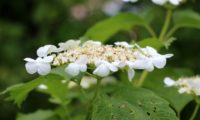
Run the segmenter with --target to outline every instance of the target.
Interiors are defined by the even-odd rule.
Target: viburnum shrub
[[[1,94],[8,94],[7,99],[13,101],[20,107],[22,102],[27,98],[29,93],[34,90],[49,95],[49,102],[57,105],[55,109],[38,110],[33,113],[25,114],[19,113],[16,120],[106,120],[177,120],[182,118],[181,112],[192,99],[197,103],[193,113],[186,119],[194,120],[199,108],[200,102],[200,80],[199,76],[189,77],[181,77],[184,76],[193,76],[192,72],[187,69],[174,68],[170,67],[164,68],[167,62],[173,55],[166,51],[176,38],[173,37],[174,32],[180,28],[187,27],[200,29],[200,15],[190,10],[177,10],[179,6],[187,2],[186,0],[152,0],[153,4],[161,6],[155,8],[161,10],[166,9],[166,15],[164,23],[159,35],[156,34],[150,24],[152,21],[142,14],[138,13],[120,13],[105,20],[99,22],[92,27],[80,38],[76,40],[72,39],[65,42],[58,43],[58,45],[44,45],[36,50],[37,58],[25,58],[25,68],[29,74],[39,73],[39,77],[26,83],[18,84],[8,88]],[[107,44],[109,39],[117,33],[122,30],[129,32],[136,26],[143,27],[149,33],[149,37],[136,43],[136,40],[116,41],[111,44]],[[139,2],[138,0],[122,0],[131,3]],[[173,77],[170,78],[165,76]],[[131,43],[126,42],[131,41]]]

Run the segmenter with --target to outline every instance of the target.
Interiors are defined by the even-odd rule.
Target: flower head
[[[47,56],[49,57],[40,58],[40,57],[35,60],[30,58],[25,58],[24,60],[28,62],[25,64],[26,69],[29,74],[33,74],[37,72],[41,75],[45,75],[49,73],[51,69],[51,65],[50,64],[53,60],[53,56]]]
[[[193,94],[192,95],[200,96],[200,77],[198,76],[194,77],[190,77],[180,78],[176,81],[168,77],[167,76],[164,80],[164,84],[165,83],[167,87],[171,87],[173,86],[177,88],[178,88],[178,92],[181,93]]]
[[[40,57],[35,60],[30,58],[26,58],[25,61],[27,61],[26,66],[28,73],[32,74],[37,72],[41,75],[45,75],[49,73],[51,69],[51,65],[55,66],[67,65],[64,71],[70,75],[70,76],[75,77],[82,73],[86,72],[90,74],[93,74],[100,77],[106,77],[112,73],[116,72],[122,69],[128,70],[128,77],[131,82],[135,74],[135,70],[139,69],[140,70],[145,70],[152,71],[155,67],[161,69],[166,65],[166,59],[172,57],[172,54],[160,55],[156,50],[151,47],[141,48],[137,45],[131,45],[126,42],[116,42],[115,45],[104,45],[97,41],[90,40],[81,44],[80,45],[80,41],[70,40],[64,43],[59,43],[60,48],[56,48],[56,46],[51,45],[47,45],[43,47],[39,48],[38,52],[37,52]],[[55,57],[48,55],[53,52]]]

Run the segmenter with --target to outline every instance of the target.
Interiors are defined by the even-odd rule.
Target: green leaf
[[[178,120],[174,111],[170,108],[169,103],[152,92],[148,90],[141,88],[135,88],[130,85],[125,85],[127,86],[118,86],[115,91],[114,95],[110,97],[103,95],[98,96],[93,105],[93,109],[91,117],[92,120]]]
[[[51,74],[50,74],[46,76],[42,76],[38,78],[27,83],[15,85],[8,88],[4,91],[1,93],[4,94],[8,93],[10,95],[7,98],[7,100],[11,100],[19,106],[20,106],[22,102],[26,99],[29,93],[30,92],[34,89],[38,87],[38,85],[46,83],[51,84],[51,82],[56,80],[60,82],[61,82],[62,79],[63,81],[63,77],[57,75]],[[61,86],[57,86],[55,87],[60,87]],[[55,88],[56,91],[57,88]],[[52,90],[51,88],[50,90]]]
[[[193,11],[189,10],[180,10],[182,11],[178,11],[174,13],[174,18],[173,16],[174,23],[177,28],[182,27],[188,27],[200,29],[200,15],[197,13]]]
[[[147,38],[149,39],[145,39],[138,42],[139,43],[136,43],[142,47],[150,46],[158,50],[163,46],[162,44],[158,39],[154,38]]]
[[[33,113],[27,114],[19,114],[17,115],[17,119],[15,120],[48,120],[46,119],[50,118],[56,114],[52,111],[50,110],[39,110]]]
[[[99,22],[93,26],[88,30],[84,36],[85,37],[89,39],[98,40],[102,42],[104,42],[118,32],[122,30],[128,31],[132,29],[135,25],[146,26],[147,24],[143,19],[143,18],[137,15],[130,13],[121,13],[115,16]]]
[[[175,108],[178,113],[182,112],[181,111],[185,106],[188,103],[192,100],[192,97],[188,95],[184,94],[179,94],[177,88],[165,87],[164,82],[163,83],[164,78],[168,76],[174,78],[172,79],[176,79],[182,76],[192,75],[192,72],[190,70],[186,69],[178,69],[166,68],[161,70],[156,70],[148,75],[147,78],[144,83],[143,87],[147,88],[155,92],[155,93],[169,101],[171,105]]]
[[[51,102],[63,105],[66,105],[69,101],[68,96],[67,98],[68,90],[67,84],[63,83],[62,82],[61,80],[63,79],[48,79],[48,81],[44,81],[42,84],[46,85],[48,89],[43,90],[41,90],[45,93],[49,94],[51,96],[50,100]]]

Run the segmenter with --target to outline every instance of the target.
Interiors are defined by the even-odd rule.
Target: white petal
[[[37,66],[35,62],[27,62],[25,65],[25,67],[27,71],[29,74],[33,74],[37,72]]]
[[[118,68],[112,64],[107,62],[105,65],[110,69],[110,71],[114,72],[118,71]]]
[[[59,51],[57,50],[59,49],[55,46],[54,45],[50,45],[49,49],[48,50],[48,54],[55,52]]]
[[[167,1],[168,0],[152,0],[153,3],[160,5],[164,5]]]
[[[113,64],[113,65],[119,68],[124,68],[126,65],[126,63],[121,61],[116,61],[111,63]]]
[[[133,48],[133,45],[128,44],[130,43],[124,42],[115,42],[114,44],[117,46],[121,46],[127,48]]]
[[[53,60],[53,56],[46,56],[48,57],[44,57],[43,60],[43,61],[47,63],[51,63]]]
[[[35,60],[31,58],[25,58],[24,60],[28,62],[35,62]]]
[[[161,69],[162,68],[166,65],[166,58],[162,56],[157,56],[159,57],[153,57],[151,58],[152,60],[153,65],[157,68]]]
[[[83,47],[88,46],[94,45],[95,46],[101,46],[101,42],[97,41],[89,40],[87,41],[82,45]]]
[[[151,47],[147,46],[146,49],[149,55],[153,56],[158,55],[159,55],[156,49],[155,49]]]
[[[162,56],[166,57],[164,58],[169,58],[173,57],[173,54],[167,54]]]
[[[85,72],[87,69],[87,65],[85,64],[79,64],[79,69],[81,72]]]
[[[184,87],[181,88],[177,91],[181,94],[189,91],[190,90]]]
[[[172,79],[168,77],[166,77],[165,79],[164,77],[164,82],[167,87],[170,87],[174,85],[175,83],[176,82]]]
[[[108,67],[106,65],[102,64],[98,66],[93,72],[93,74],[97,75],[101,77],[105,77],[109,75],[110,71]]]
[[[80,71],[79,70],[79,65],[76,63],[70,63],[65,69],[65,73],[66,71],[69,75],[73,76],[73,77],[78,75]]]
[[[38,56],[41,57],[45,57],[52,52],[56,50],[56,47],[53,45],[45,45],[45,46],[38,48],[37,53]]]
[[[81,64],[86,64],[88,60],[87,56],[85,55],[81,56],[76,62],[76,63]]]
[[[64,50],[67,50],[78,47],[80,43],[80,41],[70,40],[67,41],[63,43],[60,43],[58,44],[60,47],[61,48]]]
[[[133,62],[131,66],[133,67],[131,68],[138,69],[142,69],[140,70],[144,69],[150,72],[151,71],[153,71],[154,67],[152,63],[147,59],[146,60],[144,59],[140,60],[137,60]]]
[[[128,77],[129,81],[133,81],[132,80],[135,74],[135,72],[132,68],[128,67]]]
[[[37,70],[40,75],[47,75],[51,70],[51,65],[47,63],[38,63],[38,67]]]
[[[179,5],[180,1],[181,0],[169,0],[170,3],[176,6],[177,5]]]

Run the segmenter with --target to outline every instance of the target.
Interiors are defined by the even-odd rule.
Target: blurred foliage
[[[27,57],[34,57],[37,48],[45,44],[55,44],[61,41],[64,41],[68,39],[76,39],[85,34],[88,28],[98,21],[107,17],[101,10],[101,5],[103,4],[103,0],[31,0],[0,0],[0,51],[0,91],[11,85],[33,79],[37,76],[30,77],[25,71],[23,58]],[[182,29],[177,31],[174,36],[178,38],[172,45],[169,50],[176,55],[169,61],[171,66],[179,68],[188,68],[195,74],[199,74],[200,68],[200,56],[198,52],[199,51],[200,39],[198,35],[200,30],[194,29]],[[3,101],[3,96],[0,96],[0,119],[5,120],[14,120],[17,115],[17,112],[27,113],[36,111],[38,109],[46,109],[53,108],[61,114],[64,108],[57,108],[53,105],[47,102],[48,97],[35,91],[30,93],[27,100],[20,109],[12,105],[12,103]],[[156,33],[160,32],[159,30],[163,23],[162,23],[164,16],[164,10],[157,10],[161,8],[151,6],[147,0],[141,0],[140,2],[133,5],[125,4],[121,10],[123,12],[132,10],[136,13],[141,12],[141,16],[145,17],[145,22],[152,25],[155,30],[156,28]],[[142,29],[138,26],[133,28],[133,31],[128,33],[121,32],[121,27],[117,28],[115,35],[110,38],[109,42],[124,40],[128,41],[129,39],[136,40],[130,42],[136,42],[140,39],[145,38],[149,35],[145,29]],[[188,9],[192,10],[200,14],[200,0],[190,0],[187,4],[183,4],[179,9],[187,10]],[[54,116],[51,110],[41,110],[34,113],[40,117],[48,118]],[[26,120],[30,116],[23,116],[23,114],[19,114],[17,119]],[[73,118],[80,119],[84,117],[79,114],[81,116],[71,115],[75,117]],[[184,18],[184,12],[179,16],[180,20]],[[191,110],[187,106],[188,110],[183,110],[184,114]],[[152,9],[147,13],[143,12],[148,8]],[[52,91],[56,95],[61,91]],[[146,83],[144,87],[148,87],[150,83]],[[190,23],[194,26],[200,28],[196,24]],[[160,43],[151,43],[157,46]],[[71,110],[75,111],[77,106]],[[53,102],[58,102],[56,98]],[[191,16],[195,16],[195,14],[190,14]],[[200,19],[196,17],[197,22]],[[176,108],[180,109],[181,105]],[[155,77],[152,73],[151,77]],[[79,104],[75,102],[74,105]],[[82,113],[82,111],[76,111],[78,112]],[[137,35],[142,32],[143,34]],[[144,42],[139,44],[145,44]],[[17,94],[16,97],[20,97]],[[39,119],[43,118],[34,118]],[[155,15],[155,19],[153,19]],[[45,116],[41,115],[45,114]]]

